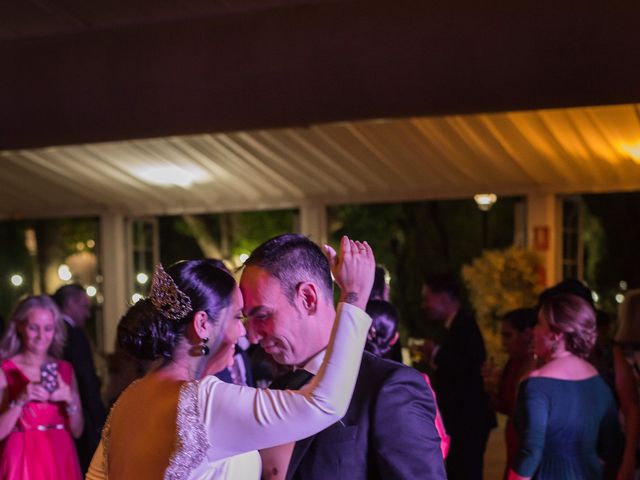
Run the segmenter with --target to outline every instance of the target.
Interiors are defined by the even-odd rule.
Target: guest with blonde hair
[[[54,302],[47,296],[30,296],[20,302],[12,314],[1,348],[3,361],[0,365],[0,396],[1,400],[0,417],[0,478],[12,480],[24,479],[35,480],[45,480],[81,479],[81,472],[72,437],[77,437],[82,433],[83,423],[79,394],[72,367],[69,363],[59,359],[64,346],[65,330],[59,311]]]

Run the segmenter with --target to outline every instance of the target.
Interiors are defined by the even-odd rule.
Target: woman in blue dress
[[[574,295],[562,294],[546,299],[541,306],[534,334],[535,353],[544,364],[532,373],[520,386],[516,412],[516,424],[521,442],[509,476],[509,480],[535,479],[540,480],[584,480],[614,478],[619,458],[621,439],[617,415],[617,407],[611,391],[594,367],[585,360],[596,341],[596,323],[594,310],[586,301]]]

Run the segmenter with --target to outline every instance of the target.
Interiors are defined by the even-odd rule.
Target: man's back
[[[342,420],[312,437],[297,442],[290,463],[286,479],[342,479],[346,480],[373,479],[406,479],[413,478],[446,479],[440,447],[440,439],[434,425],[435,405],[433,398],[422,376],[415,370],[394,362],[378,358],[365,352],[353,396],[348,411]]]
[[[81,436],[76,443],[81,464],[84,472],[86,470],[100,439],[102,427],[106,418],[106,411],[101,399],[100,390],[100,381],[96,374],[90,343],[83,329],[67,324],[67,343],[64,349],[63,358],[72,364],[76,375],[84,416],[85,425]]]

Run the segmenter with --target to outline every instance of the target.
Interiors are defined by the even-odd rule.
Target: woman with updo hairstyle
[[[189,480],[228,479],[259,480],[261,473],[260,457],[257,450],[299,440],[310,436],[338,421],[346,412],[354,386],[370,321],[363,308],[371,287],[375,262],[371,249],[359,250],[354,242],[346,239],[350,254],[345,256],[346,247],[342,243],[340,255],[329,255],[332,272],[339,287],[347,285],[354,296],[340,304],[328,352],[319,374],[305,391],[256,389],[223,382],[213,375],[232,364],[237,337],[245,334],[243,323],[243,298],[233,277],[210,260],[182,261],[165,270],[159,264],[154,274],[149,296],[130,307],[118,326],[118,342],[124,350],[139,359],[156,360],[157,367],[132,384],[122,393],[113,407],[103,430],[102,439],[89,468],[87,479],[137,479],[182,479]]]
[[[389,354],[393,346],[399,340],[398,323],[398,314],[396,308],[387,301],[378,299],[370,300],[366,306],[366,311],[372,319],[372,323],[365,347],[365,350],[381,358],[389,358]]]
[[[399,333],[398,329],[399,319],[397,309],[390,303],[384,300],[375,299],[369,300],[366,306],[366,311],[371,318],[372,322],[367,339],[365,350],[376,356],[389,359],[389,355],[393,346],[399,340]],[[441,440],[440,445],[443,458],[447,457],[450,446],[450,437],[447,433],[439,410],[437,406],[437,399],[435,393],[432,388],[429,377],[425,373],[420,372],[425,380],[426,384],[434,398],[434,402],[436,405],[435,426]]]
[[[545,299],[540,306],[537,325],[534,329],[534,350],[542,366],[530,373],[520,386],[515,417],[520,443],[509,477],[512,480],[535,478],[540,480],[589,479],[615,478],[619,457],[621,438],[617,416],[617,406],[610,389],[594,367],[585,360],[596,342],[596,320],[594,308],[581,298],[571,294],[559,294]]]

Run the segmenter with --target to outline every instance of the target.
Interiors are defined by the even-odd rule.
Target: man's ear
[[[314,314],[318,307],[319,293],[316,285],[311,282],[302,282],[296,286],[296,303],[302,310],[308,314]]]
[[[197,311],[194,315],[192,322],[192,324],[195,334],[200,338],[204,338],[209,337],[209,327],[208,316],[206,312],[202,311]]]
[[[394,335],[389,342],[389,345],[392,346],[396,344],[396,343],[399,339],[400,335],[398,331],[396,331]]]

